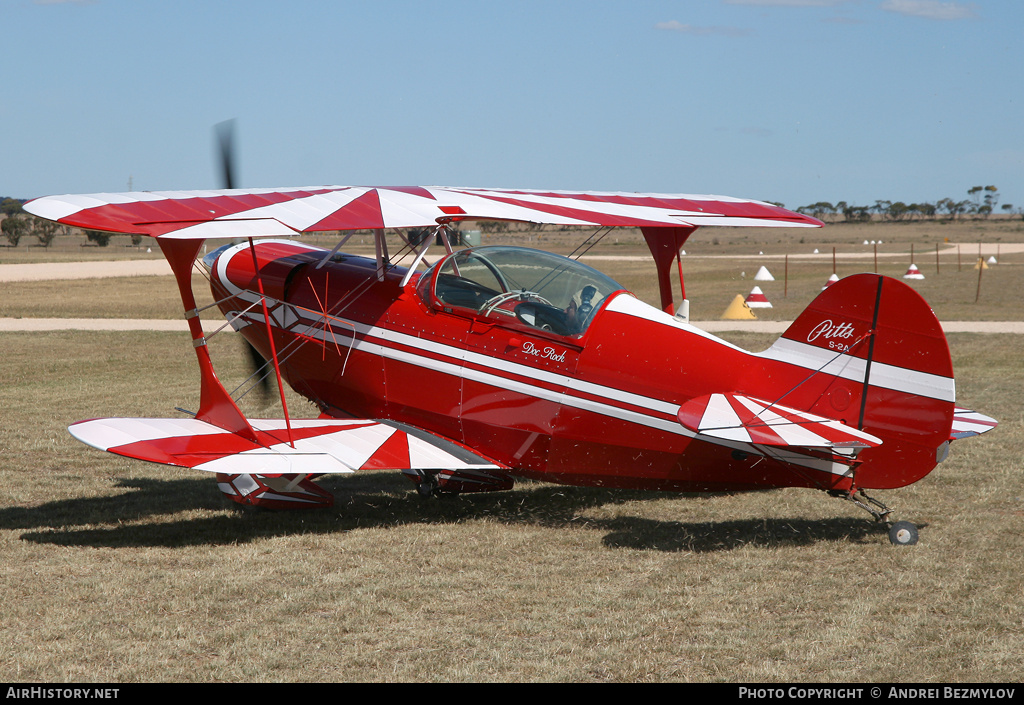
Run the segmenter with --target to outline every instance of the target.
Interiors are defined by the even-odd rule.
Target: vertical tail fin
[[[874,274],[858,274],[838,281],[821,293],[762,357],[802,369],[795,372],[791,366],[784,378],[802,380],[780,398],[778,402],[842,421],[883,439],[882,446],[864,451],[854,481],[858,488],[888,488],[904,486],[924,477],[944,456],[952,425],[955,397],[952,363],[942,327],[929,306],[911,287],[898,280]]]

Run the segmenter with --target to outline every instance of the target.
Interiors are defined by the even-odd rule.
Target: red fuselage
[[[625,290],[600,291],[584,328],[574,327],[562,318],[579,303],[579,296],[563,308],[547,278],[542,295],[512,288],[498,272],[499,283],[478,298],[500,293],[483,305],[446,301],[444,263],[402,282],[407,270],[395,267],[378,276],[375,260],[340,254],[318,268],[326,252],[297,242],[259,242],[256,251],[283,376],[296,391],[316,403],[325,415],[395,420],[453,439],[510,468],[514,474],[567,484],[686,491],[736,490],[786,486],[850,490],[850,469],[813,454],[792,455],[784,462],[741,443],[700,439],[679,422],[679,407],[689,400],[724,390],[775,401],[856,425],[861,388],[854,383],[741,350],[644,303]],[[233,325],[266,357],[271,356],[266,333],[250,249],[243,246],[221,252],[212,265],[212,285],[223,312],[231,319],[248,308]],[[941,430],[921,445],[932,464],[922,462],[912,481],[934,466],[935,447],[943,441]],[[896,400],[891,430],[878,420],[871,432],[900,433],[898,416],[907,410]],[[860,479],[859,486],[900,486],[908,478],[890,479],[882,475],[873,484]],[[539,323],[544,311],[559,319],[549,325]],[[474,264],[463,258],[463,271]]]

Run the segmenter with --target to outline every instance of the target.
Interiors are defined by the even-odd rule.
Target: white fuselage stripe
[[[756,356],[790,364],[860,383],[864,382],[866,360],[848,355],[844,355],[806,343],[780,338],[772,347]],[[955,402],[955,382],[953,378],[872,361],[869,385],[950,402]]]

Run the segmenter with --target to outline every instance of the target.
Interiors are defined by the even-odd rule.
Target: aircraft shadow
[[[34,543],[81,547],[174,547],[237,544],[274,536],[316,533],[330,534],[369,528],[397,528],[412,523],[449,523],[479,519],[557,528],[585,524],[608,532],[603,541],[607,547],[674,552],[704,552],[730,550],[744,546],[810,545],[822,541],[843,540],[857,542],[886,531],[866,519],[843,517],[815,520],[795,518],[700,522],[658,521],[635,516],[604,520],[581,516],[588,508],[664,498],[666,493],[555,486],[525,483],[510,491],[423,500],[404,477],[391,473],[376,473],[353,477],[320,479],[320,484],[336,495],[334,508],[325,510],[282,512],[236,508],[224,499],[211,478],[172,480],[134,479],[120,481],[117,486],[130,490],[113,496],[59,500],[34,506],[0,509],[0,529],[25,531],[20,538]],[[183,518],[180,514],[201,510],[217,511],[216,517]],[[139,522],[152,517],[167,517],[165,521]]]
[[[622,519],[614,522],[604,540],[606,547],[697,553],[730,550],[745,546],[757,546],[810,545],[825,541],[862,542],[870,537],[885,536],[887,526],[875,524],[867,518],[835,517],[826,519],[776,518],[738,520],[719,522],[681,522],[672,524],[639,518]]]

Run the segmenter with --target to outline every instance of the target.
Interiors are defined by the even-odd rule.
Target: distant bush
[[[106,247],[109,243],[113,233],[91,230],[86,230],[85,232],[88,240],[95,243],[100,247]]]
[[[19,243],[21,238],[30,233],[32,228],[30,220],[27,216],[10,214],[0,222],[0,229],[12,247],[16,247]]]
[[[22,205],[23,201],[22,200],[6,197],[0,200],[0,214],[11,216],[23,213]]]
[[[39,218],[33,218],[32,230],[39,243],[44,247],[49,247],[58,234],[66,233],[67,227],[56,222]]]

